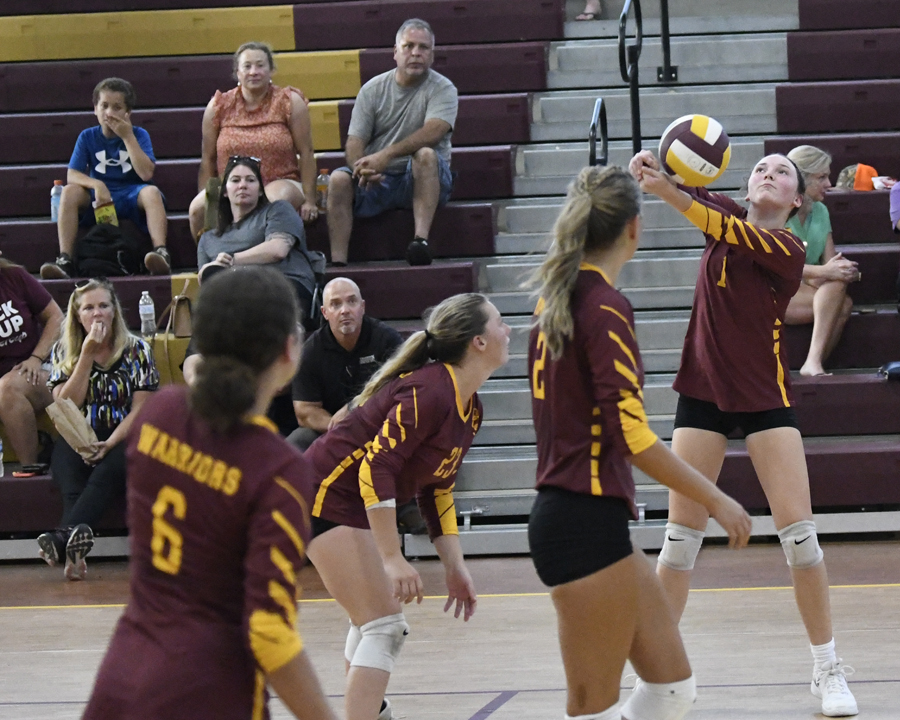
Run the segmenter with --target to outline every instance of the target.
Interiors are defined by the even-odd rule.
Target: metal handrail
[[[598,98],[595,103],[592,119],[589,131],[589,166],[601,165],[605,166],[608,162],[608,140],[606,107],[602,98]],[[601,155],[598,162],[596,154],[596,146],[598,126],[599,126],[601,145]]]
[[[628,48],[636,47],[636,56],[633,63],[635,74],[637,70],[637,60],[641,54],[643,37],[642,18],[640,0],[626,0],[625,4],[619,18],[618,46],[620,70],[623,81],[629,83],[631,66],[626,62],[626,31],[628,14],[633,2],[634,8],[636,31],[636,44]],[[629,56],[628,62],[632,62]]]
[[[660,13],[661,41],[663,57],[663,65],[657,67],[657,81],[664,84],[676,83],[678,79],[678,67],[671,64],[671,55],[669,25],[669,15],[668,0],[660,0]]]
[[[620,69],[623,80],[629,84],[630,96],[633,152],[637,154],[642,149],[641,144],[642,137],[640,119],[639,82],[639,60],[642,48],[643,33],[640,0],[626,0],[619,21],[619,41],[618,45],[619,53]],[[636,26],[635,43],[626,47],[626,31],[628,15],[633,5]]]

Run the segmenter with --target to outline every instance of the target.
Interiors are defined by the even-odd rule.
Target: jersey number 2
[[[167,485],[162,487],[152,508],[153,520],[153,534],[151,542],[152,558],[152,565],[161,571],[176,576],[181,568],[183,540],[183,535],[164,518],[165,514],[171,508],[174,519],[183,520],[186,514],[186,499],[182,492]]]
[[[544,382],[542,374],[545,367],[547,350],[546,337],[543,332],[539,332],[536,343],[536,352],[537,356],[532,369],[532,391],[535,399],[545,399],[545,393]]]

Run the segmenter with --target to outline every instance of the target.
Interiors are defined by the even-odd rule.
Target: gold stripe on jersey
[[[436,488],[434,491],[434,497],[436,509],[438,514],[443,535],[458,535],[459,533],[455,510],[455,502],[452,493],[455,484],[448,488],[440,489]]]
[[[471,397],[469,398],[468,407],[464,409],[463,401],[460,395],[455,373],[451,365],[444,363],[444,364],[450,375],[455,391],[456,405],[459,415],[463,422],[468,422],[471,411],[473,407],[473,402]]]
[[[238,490],[242,477],[242,472],[239,467],[230,466],[223,461],[196,450],[192,446],[169,435],[149,423],[142,423],[137,446],[138,451],[175,470],[191,477],[196,481],[228,496],[234,495]]]
[[[785,373],[780,358],[780,327],[782,324],[780,320],[776,318],[775,323],[775,327],[773,331],[774,345],[774,353],[777,367],[776,374],[776,379],[785,407],[790,407],[790,403],[788,397],[784,381],[785,379]]]
[[[625,354],[631,362],[632,367],[636,368],[637,364],[636,360],[632,352],[623,342],[618,334],[612,331],[608,331],[608,335],[614,342],[618,344],[620,348]]]
[[[265,717],[266,699],[266,688],[267,684],[265,674],[258,669],[255,674],[255,682],[252,711],[252,720],[261,720]]]
[[[308,526],[309,509],[306,501],[296,488],[282,478],[275,476],[275,483],[277,484],[289,493],[302,509],[304,522]]]
[[[591,434],[594,439],[591,445],[591,458],[590,462],[591,480],[591,493],[594,495],[602,495],[603,493],[601,485],[599,481],[599,459],[602,448],[602,444],[601,440],[602,426],[598,423],[591,425]],[[592,411],[592,416],[596,418],[600,416],[600,407],[594,407]]]
[[[335,468],[322,482],[316,495],[312,515],[316,517],[320,516],[326,493],[330,485],[349,467],[365,455],[372,443],[368,442],[364,448],[359,448],[355,450],[348,456],[343,459]]]
[[[291,541],[297,551],[301,556],[305,555],[305,545],[300,534],[290,521],[278,510],[272,510],[272,519],[279,525]]]
[[[614,363],[615,369],[635,387],[639,387],[638,377],[634,371],[627,367],[619,360],[615,358]]]
[[[579,265],[579,270],[591,271],[596,272],[601,275],[601,276],[607,284],[612,285],[609,278],[605,272],[600,267],[584,261]]]
[[[628,328],[632,336],[636,340],[635,332],[628,320],[619,312],[616,309],[606,305],[601,305],[600,309],[608,311],[620,318],[624,322]]]
[[[269,595],[274,602],[282,608],[288,625],[292,627],[296,627],[297,611],[297,598],[282,585],[274,580],[270,580],[268,586]]]
[[[277,435],[279,434],[278,427],[269,418],[264,415],[254,415],[249,418],[248,422],[250,424],[259,426],[269,430]]]
[[[692,198],[692,205],[682,215],[702,231],[712,236],[718,240],[724,238],[730,244],[738,244],[738,239],[732,230],[735,226],[740,229],[746,243],[751,249],[755,250],[748,231],[759,240],[761,246],[768,254],[773,251],[763,236],[763,233],[789,257],[793,253],[781,242],[780,238],[766,228],[759,228],[748,222],[729,215],[727,231],[723,231],[723,214]],[[800,242],[792,235],[796,250],[804,250]]]
[[[249,618],[249,637],[251,649],[259,665],[264,672],[268,674],[277,670],[291,660],[302,651],[303,647],[302,641],[294,626],[288,624],[281,614],[264,610],[255,610]]]
[[[416,389],[417,388],[413,387],[413,393],[414,415],[414,428],[418,428],[418,415],[417,396]]]
[[[630,452],[635,455],[651,447],[658,439],[654,432],[650,429],[642,400],[631,391],[620,389],[621,398],[618,404],[620,422],[625,440]]]
[[[270,558],[273,563],[282,573],[288,583],[292,586],[296,586],[296,573],[293,565],[290,561],[280,550],[277,546],[271,546],[270,551]]]

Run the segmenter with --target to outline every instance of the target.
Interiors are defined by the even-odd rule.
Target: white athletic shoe
[[[392,720],[392,710],[390,701],[385,697],[384,700],[384,707],[379,713],[376,720]]]
[[[846,665],[838,658],[834,663],[827,662],[814,669],[811,691],[814,696],[822,699],[822,714],[831,717],[853,716],[858,714],[857,703],[847,684],[846,676],[854,673],[854,669]]]

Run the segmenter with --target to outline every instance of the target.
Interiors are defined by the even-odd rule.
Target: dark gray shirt
[[[222,252],[233,254],[261,244],[270,236],[276,233],[284,233],[293,237],[295,241],[286,257],[281,261],[272,265],[287,277],[299,283],[311,293],[315,286],[314,274],[305,254],[307,248],[303,224],[297,212],[287,201],[279,200],[268,204],[227,229],[219,236],[215,230],[208,231],[201,236],[197,250],[199,267],[213,260]]]

